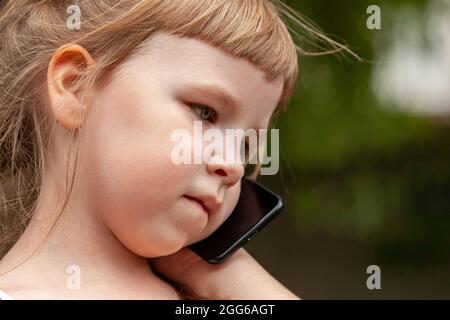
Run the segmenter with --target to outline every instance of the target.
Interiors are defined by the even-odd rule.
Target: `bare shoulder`
[[[27,284],[21,278],[14,275],[4,275],[0,277],[0,291],[12,299],[19,300],[33,299],[33,297],[36,297],[37,291],[35,287],[31,284]]]

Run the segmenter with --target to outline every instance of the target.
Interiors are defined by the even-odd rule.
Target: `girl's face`
[[[81,175],[90,207],[127,248],[137,254],[147,257],[154,257],[171,254],[182,248],[207,237],[221,225],[236,205],[240,191],[240,180],[245,172],[242,164],[220,162],[221,154],[214,164],[175,164],[171,158],[172,149],[177,142],[170,138],[175,129],[186,129],[193,134],[194,121],[202,121],[203,130],[214,127],[225,133],[226,128],[267,128],[269,120],[281,96],[283,81],[267,82],[263,72],[246,60],[235,57],[202,41],[165,34],[159,34],[146,42],[111,75],[109,84],[96,93],[85,124],[85,130],[81,150]],[[204,197],[213,208],[208,214],[185,195]],[[214,91],[234,97],[236,105],[231,105]]]

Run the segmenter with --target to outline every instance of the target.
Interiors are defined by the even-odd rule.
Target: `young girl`
[[[180,127],[192,132],[194,120],[202,120],[205,127],[213,127],[223,131],[227,128],[268,128],[274,116],[290,99],[297,77],[297,48],[281,18],[281,13],[336,47],[340,46],[299,21],[287,6],[270,0],[105,0],[101,1],[79,0],[6,1],[0,15],[0,139],[1,239],[0,286],[3,298],[22,299],[182,299],[187,295],[207,299],[299,299],[258,264],[243,248],[220,265],[209,265],[186,247],[207,237],[224,222],[236,204],[244,171],[243,164],[222,161],[189,165],[175,165],[171,159],[171,133]],[[208,209],[208,215],[192,198],[201,198]],[[78,28],[68,21],[79,12]]]

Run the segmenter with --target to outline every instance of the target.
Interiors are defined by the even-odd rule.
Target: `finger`
[[[156,258],[150,260],[150,264],[153,269],[164,276],[184,286],[189,290],[201,296],[208,296],[207,280],[208,276],[211,272],[211,266],[200,257],[188,248],[184,248],[172,255]]]

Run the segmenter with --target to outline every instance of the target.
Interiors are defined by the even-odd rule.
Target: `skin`
[[[88,103],[83,104],[71,81],[85,66],[94,66],[96,62],[83,47],[73,45],[57,51],[50,62],[47,75],[48,89],[48,112],[55,119],[54,136],[49,152],[41,190],[33,217],[24,234],[0,263],[0,273],[6,272],[29,255],[44,238],[55,219],[55,209],[62,205],[66,155],[71,147],[67,139],[67,130],[80,130],[80,161],[73,193],[67,208],[56,224],[55,230],[41,248],[24,263],[0,278],[0,288],[17,299],[49,298],[68,299],[178,299],[175,289],[159,276],[163,275],[188,287],[192,292],[209,298],[280,299],[297,299],[294,295],[271,276],[243,248],[221,265],[211,266],[185,247],[208,236],[227,218],[236,204],[240,190],[240,180],[244,173],[243,164],[220,161],[222,155],[218,154],[215,162],[190,165],[176,165],[171,160],[171,133],[179,127],[193,132],[193,122],[200,119],[198,109],[191,107],[193,103],[211,106],[219,115],[216,122],[204,121],[204,128],[214,127],[224,132],[226,128],[266,128],[282,92],[282,81],[267,82],[263,72],[246,60],[235,57],[202,41],[161,34],[149,40],[135,53],[127,58],[110,76],[106,85],[95,90]],[[193,84],[217,85],[234,96],[240,105],[234,109],[207,95],[189,90]],[[217,197],[220,206],[207,215],[185,199],[185,194],[205,194]],[[81,273],[81,289],[71,291],[66,285],[69,275],[66,269],[71,265],[79,265]],[[71,57],[84,63],[70,62]]]

